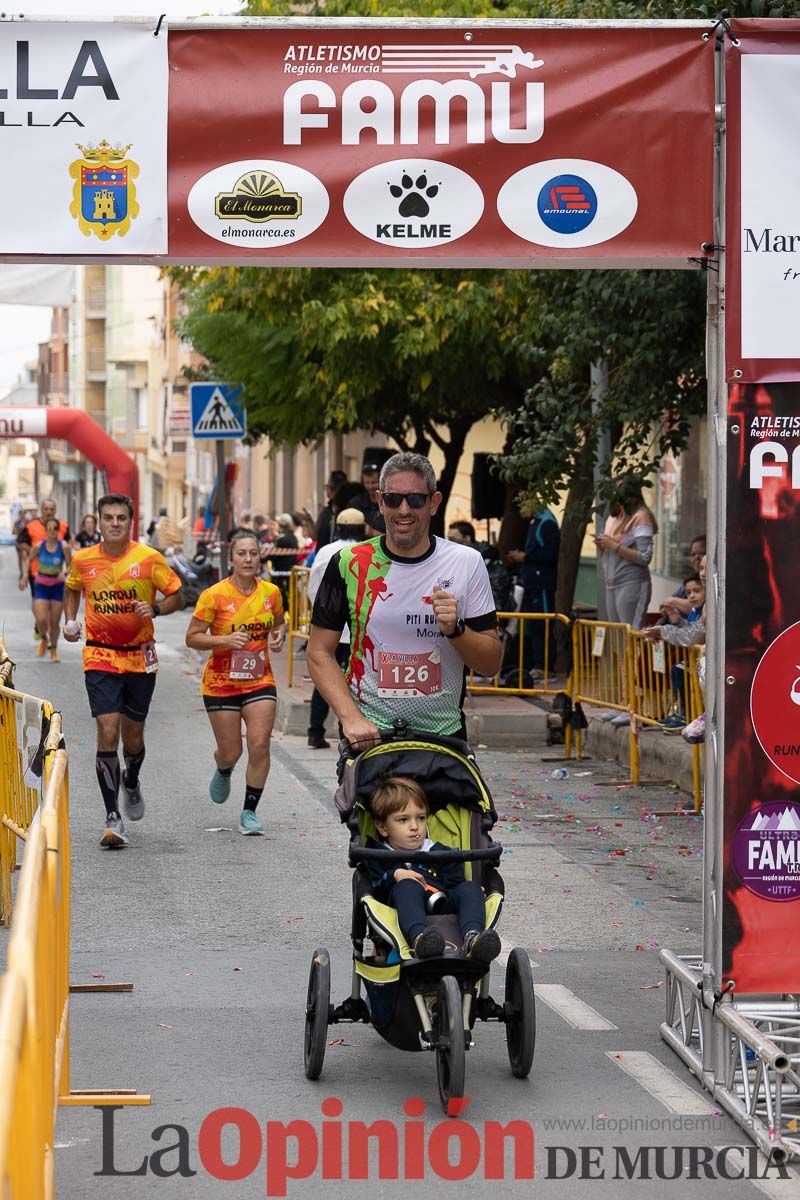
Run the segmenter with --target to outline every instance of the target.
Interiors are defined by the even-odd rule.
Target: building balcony
[[[87,350],[86,364],[87,378],[96,381],[105,381],[107,374],[107,366],[105,348],[104,346],[89,346]]]
[[[86,293],[86,314],[89,319],[104,319],[106,316],[106,290],[104,285],[95,285],[87,286]]]

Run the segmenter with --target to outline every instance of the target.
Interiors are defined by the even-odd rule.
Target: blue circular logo
[[[598,206],[596,193],[590,183],[578,175],[564,174],[552,178],[546,182],[539,192],[537,203],[538,213],[543,223],[556,233],[569,234],[582,232],[595,218]]]

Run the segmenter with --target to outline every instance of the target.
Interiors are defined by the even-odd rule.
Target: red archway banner
[[[98,469],[104,473],[109,492],[120,492],[130,496],[134,503],[134,535],[138,511],[139,492],[138,471],[135,461],[116,444],[94,419],[84,411],[76,408],[35,406],[37,407],[0,408],[0,438],[64,439],[78,450]]]
[[[320,265],[685,266],[712,240],[713,42],[702,41],[703,26],[657,23],[567,28],[516,22],[398,26],[327,21],[234,30],[175,31],[170,34],[169,181],[169,256],[203,262],[315,263]]]

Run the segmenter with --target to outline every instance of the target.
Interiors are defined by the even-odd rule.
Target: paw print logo
[[[405,218],[416,217],[423,218],[428,216],[430,211],[428,199],[432,199],[439,193],[439,185],[435,184],[429,185],[426,174],[420,174],[415,180],[407,173],[403,173],[400,184],[390,184],[389,189],[392,196],[400,201],[398,209],[400,216]]]

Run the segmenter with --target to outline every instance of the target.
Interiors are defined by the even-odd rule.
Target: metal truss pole
[[[666,949],[660,955],[666,970],[666,1018],[660,1029],[661,1036],[727,1112],[775,1165],[800,1155],[800,996],[736,998],[723,991],[724,756],[725,740],[725,624],[728,414],[724,332],[725,296],[725,125],[726,121],[723,41],[719,38],[716,49],[716,104],[714,234],[717,262],[709,264],[706,355],[708,387],[708,479],[706,702],[706,769],[703,886],[703,939],[701,956],[679,956]]]

